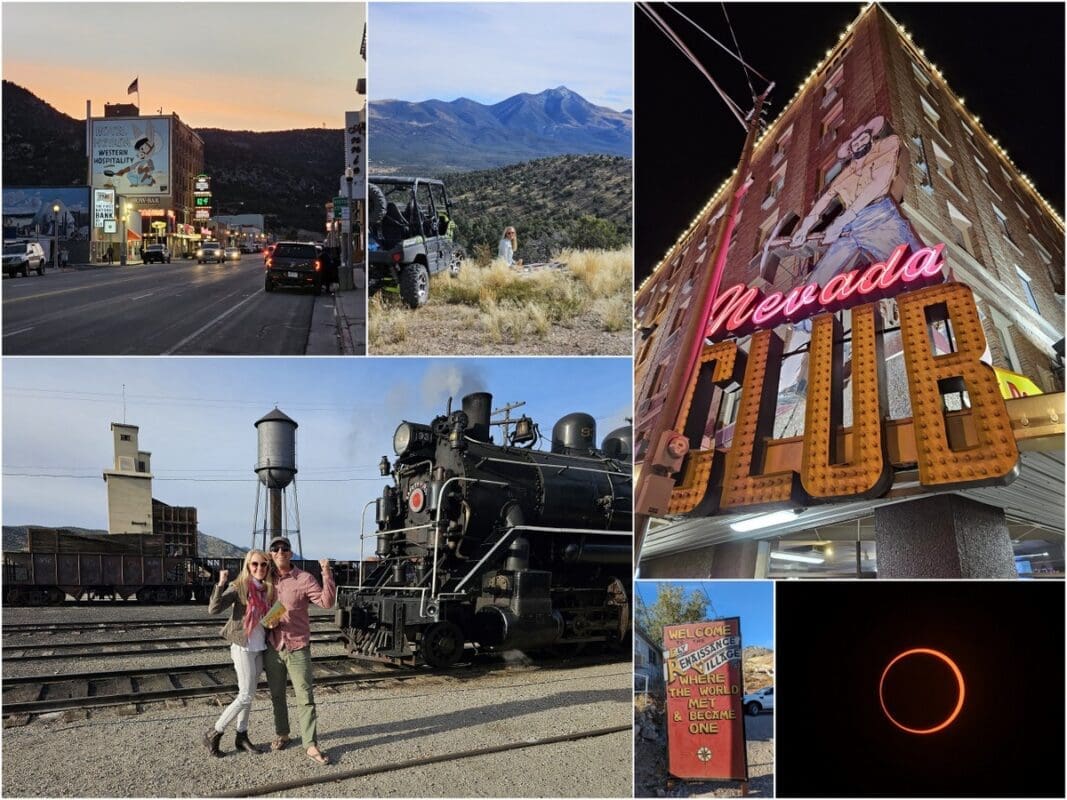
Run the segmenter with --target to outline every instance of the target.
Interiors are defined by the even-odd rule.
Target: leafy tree
[[[650,607],[640,602],[637,607],[637,620],[639,625],[657,646],[662,646],[664,626],[707,620],[706,599],[702,592],[694,590],[687,594],[682,585],[660,584],[657,600]]]
[[[609,250],[621,246],[616,226],[611,221],[590,215],[583,215],[575,223],[571,238],[573,245],[579,249],[602,249]]]

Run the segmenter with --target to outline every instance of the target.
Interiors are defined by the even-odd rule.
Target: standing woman
[[[203,736],[203,742],[211,754],[218,757],[225,755],[220,749],[220,743],[225,727],[236,719],[235,748],[255,754],[261,751],[249,740],[247,731],[252,701],[263,665],[263,653],[266,648],[266,630],[259,622],[274,602],[276,593],[270,570],[270,558],[261,550],[251,550],[246,554],[241,575],[224,591],[228,577],[228,570],[220,570],[218,585],[214,587],[208,606],[209,613],[216,614],[231,606],[231,617],[220,633],[231,645],[231,654],[237,675],[239,691],[237,696],[215,723]]]

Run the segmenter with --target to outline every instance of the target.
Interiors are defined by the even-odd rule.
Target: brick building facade
[[[750,169],[750,181],[730,242],[721,287],[741,284],[779,292],[808,283],[826,247],[799,247],[789,241],[801,228],[814,235],[833,226],[837,217],[851,210],[832,201],[809,229],[804,222],[847,166],[846,152],[857,131],[868,125],[875,146],[897,153],[894,176],[884,199],[887,215],[899,220],[925,245],[944,243],[945,276],[973,289],[994,366],[1030,378],[1043,392],[1063,391],[1062,362],[1057,362],[1064,329],[1064,221],[975,118],[903,28],[880,5],[868,5],[841,34],[840,39],[757,141]],[[666,397],[670,377],[678,362],[689,308],[700,272],[711,268],[712,251],[727,204],[726,180],[637,291],[635,299],[635,461],[645,460],[649,434]],[[781,390],[803,392],[807,336],[798,326],[783,325],[776,329],[791,356],[783,360]],[[889,416],[894,419],[911,416],[899,344],[886,334]],[[738,391],[716,391],[705,432],[705,447],[728,438]],[[800,434],[804,421],[786,410],[775,423],[775,437]],[[896,326],[895,302],[883,299],[880,307],[887,330]],[[879,260],[858,255],[845,269]]]

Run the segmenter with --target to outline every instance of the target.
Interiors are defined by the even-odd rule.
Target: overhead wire
[[[657,13],[646,3],[638,3],[637,6],[652,22],[696,68],[709,82],[722,99],[743,128],[747,129],[745,117],[740,108],[724,91],[691,51]]]
[[[752,84],[749,67],[742,58],[738,41],[728,15],[725,2],[720,3],[724,16],[737,52],[737,59],[742,65],[747,83],[754,102],[757,96],[756,92]]]

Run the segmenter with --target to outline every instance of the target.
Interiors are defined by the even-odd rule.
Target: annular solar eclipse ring
[[[964,702],[965,692],[964,680],[961,671],[952,659],[942,652],[927,648],[916,648],[902,652],[892,659],[883,671],[879,684],[879,698],[882,709],[888,719],[897,727],[907,732],[915,734],[931,734],[942,730],[952,723],[960,713]],[[895,664],[905,658],[917,654],[929,655],[941,659],[952,671],[955,676],[958,686],[958,699],[954,708],[947,718],[936,726],[921,729],[908,727],[902,724],[892,716],[885,703],[883,690],[886,676]]]

